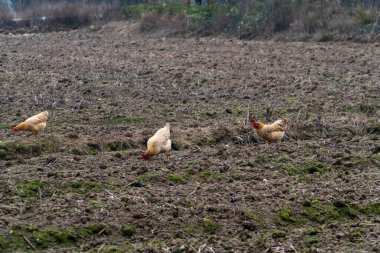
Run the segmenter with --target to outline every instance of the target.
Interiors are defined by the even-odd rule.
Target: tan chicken
[[[150,138],[149,139],[147,143],[147,149],[146,151],[141,153],[141,158],[145,160],[146,160],[153,156],[158,155],[165,152],[168,159],[168,153],[171,149],[170,130],[170,125],[168,122],[164,127],[160,129]]]
[[[280,119],[271,124],[267,125],[259,121],[255,121],[257,120],[255,119],[252,120],[252,125],[255,129],[258,135],[265,140],[271,143],[274,143],[278,142],[284,137],[287,120],[285,119]]]
[[[23,131],[29,131],[36,135],[46,127],[46,122],[48,118],[48,111],[44,111],[27,119],[23,122],[12,128],[13,133],[14,132]]]

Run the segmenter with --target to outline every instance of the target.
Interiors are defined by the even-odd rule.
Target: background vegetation
[[[321,40],[344,39],[350,39],[354,36],[366,39],[375,37],[380,31],[379,21],[380,1],[372,0],[248,0],[231,0],[205,1],[201,4],[196,4],[195,1],[173,0],[140,1],[136,0],[82,1],[14,0],[8,2],[12,8],[5,4],[0,4],[0,23],[4,25],[13,19],[23,20],[23,25],[36,25],[46,21],[71,27],[90,24],[100,21],[105,21],[124,18],[128,20],[140,22],[139,30],[143,32],[166,31],[170,34],[193,35],[213,35],[226,34],[249,39],[258,37],[265,38],[276,36],[283,39],[304,40],[317,37]]]

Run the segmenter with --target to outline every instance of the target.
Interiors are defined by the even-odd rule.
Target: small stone
[[[141,183],[137,181],[135,182],[131,182],[133,183],[129,184],[129,186],[134,187],[141,187],[145,186]]]
[[[336,235],[337,238],[340,239],[345,237],[345,234],[342,232],[338,232]]]
[[[47,176],[50,177],[56,176],[58,174],[54,172],[48,172]]]

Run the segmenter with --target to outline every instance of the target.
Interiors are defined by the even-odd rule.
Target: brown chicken
[[[145,160],[146,160],[153,156],[158,155],[165,152],[168,158],[168,153],[171,149],[170,130],[170,125],[168,122],[164,127],[160,129],[150,138],[149,139],[147,143],[147,149],[146,151],[141,153],[141,158]]]
[[[46,122],[48,118],[48,111],[44,111],[27,119],[23,122],[12,128],[13,133],[14,132],[23,131],[29,131],[36,135],[46,127]]]
[[[285,119],[280,119],[269,125],[267,125],[259,121],[255,121],[257,120],[255,119],[252,120],[252,125],[255,129],[258,135],[265,140],[271,143],[275,143],[278,142],[284,137],[287,120]]]

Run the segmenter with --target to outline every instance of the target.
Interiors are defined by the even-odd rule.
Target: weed
[[[256,155],[255,162],[259,164],[265,163],[267,159],[263,156],[258,155],[257,157]]]
[[[92,191],[99,191],[103,190],[105,186],[104,185],[102,182],[94,181],[76,180],[72,181],[74,182],[69,183],[68,188],[69,186],[70,191],[80,194],[85,194]]]
[[[106,144],[107,148],[111,151],[118,151],[122,150],[129,149],[137,148],[137,145],[130,139],[126,139],[128,140],[117,140],[111,141]]]
[[[194,140],[193,141],[194,144],[200,146],[208,146],[216,144],[216,140],[213,137],[209,136],[203,136],[201,137],[200,137]]]
[[[102,250],[102,252],[107,253],[122,253],[126,251],[120,249],[119,247],[110,245],[106,245]],[[98,251],[99,250],[95,251],[98,252]]]
[[[9,242],[4,236],[0,236],[0,249],[4,250],[9,247]]]
[[[295,223],[296,221],[296,220],[293,216],[293,214],[291,210],[287,208],[279,208],[281,209],[277,209],[277,212],[281,220],[289,223]]]
[[[307,233],[312,236],[317,235],[319,232],[320,234],[319,230],[313,227],[312,227],[308,229]]]
[[[71,245],[77,241],[77,238],[73,231],[69,229],[62,231],[61,231],[57,229],[51,229],[47,231],[47,234],[51,236],[58,244],[62,244],[66,246],[70,246]]]
[[[332,205],[324,205],[318,200],[310,202],[300,214],[307,220],[313,221],[317,222],[321,224],[325,223],[329,223],[333,221],[341,221],[347,219],[353,219],[357,218],[357,212],[349,205],[338,202],[336,202]]]
[[[188,181],[189,177],[189,175],[187,174],[183,175],[177,174],[169,174],[168,176],[168,180],[171,182],[178,184],[179,183],[186,183]]]
[[[367,159],[364,157],[360,155],[357,155],[352,157],[352,161],[357,164],[363,164],[367,163]]]
[[[326,170],[324,164],[319,162],[317,162],[313,160],[309,160],[304,168],[304,172],[305,171],[309,174],[319,173],[320,174],[324,174]]]
[[[194,160],[190,162],[187,165],[188,168],[193,168],[198,170],[199,171],[203,171],[204,169],[204,168],[200,162],[196,160]]]
[[[250,211],[246,211],[245,210],[244,215],[251,220],[256,222],[260,222],[261,220],[259,216]]]
[[[205,171],[203,172],[202,172],[201,176],[206,179],[208,179],[212,177],[213,175],[214,174],[210,171]]]
[[[272,162],[279,163],[286,163],[291,160],[290,159],[288,156],[281,156],[272,160],[274,161]]]
[[[100,224],[94,224],[89,226],[81,228],[78,230],[78,234],[83,237],[88,238],[95,235],[99,234],[100,232],[104,230],[103,234],[111,234],[111,231],[109,230],[104,226]]]
[[[369,215],[380,215],[380,202],[375,202],[377,203],[371,203],[367,205],[362,205],[358,206],[358,211],[364,214]]]
[[[105,206],[102,202],[95,200],[90,200],[89,203],[90,206],[95,209],[100,209],[105,207]]]
[[[182,149],[183,145],[182,143],[177,141],[173,141],[172,144],[172,149],[176,151],[178,151]]]
[[[194,224],[181,224],[180,226],[180,230],[185,232],[186,234],[190,235],[194,235],[199,234],[200,227]]]
[[[281,230],[276,230],[272,232],[272,238],[281,238],[286,236],[286,232]]]
[[[34,232],[31,237],[31,241],[33,241],[38,248],[40,248],[44,249],[48,248],[49,240],[49,238],[47,234],[43,232]]]
[[[361,103],[359,106],[359,109],[360,111],[369,115],[371,115],[375,113],[378,107],[376,104],[365,103]]]
[[[307,242],[309,245],[313,245],[319,243],[319,241],[317,237],[313,236],[309,238]]]
[[[134,181],[141,182],[147,182],[160,181],[164,180],[162,179],[162,175],[158,173],[144,173],[146,174],[142,174],[136,177]]]
[[[136,227],[132,225],[133,226],[122,227],[121,229],[122,235],[128,237],[132,237],[136,232]]]
[[[377,123],[373,125],[372,128],[371,133],[378,134],[380,134],[380,123]]]
[[[304,166],[302,167],[289,167],[284,169],[285,172],[290,176],[301,175],[312,174],[316,173],[323,174],[326,172],[326,169],[323,163],[317,162],[313,160],[308,160]]]
[[[5,150],[4,149],[0,149],[0,160],[6,158],[7,154]]]
[[[205,232],[210,234],[214,234],[222,227],[221,225],[216,223],[209,219],[204,219],[203,222],[203,227]]]
[[[29,181],[24,181],[16,187],[20,196],[23,198],[32,198],[37,197],[38,194],[40,190],[44,183],[43,181],[39,180],[33,180]]]

